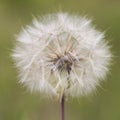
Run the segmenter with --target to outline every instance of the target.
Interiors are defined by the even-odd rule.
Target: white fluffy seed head
[[[77,16],[73,15],[70,15],[66,13],[60,13],[56,14],[50,14],[40,18],[39,20],[34,19],[32,25],[27,27],[21,31],[17,38],[17,43],[13,53],[13,57],[16,62],[16,65],[19,70],[20,75],[20,83],[22,83],[26,86],[32,91],[37,91],[49,97],[54,97],[59,100],[63,94],[67,97],[79,97],[83,95],[86,95],[96,89],[96,88],[100,83],[100,81],[104,79],[108,70],[109,64],[110,66],[111,55],[109,47],[104,38],[104,34],[96,30],[91,24],[91,20],[89,20],[84,17]]]

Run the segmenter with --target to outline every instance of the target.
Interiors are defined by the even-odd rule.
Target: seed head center
[[[72,68],[73,63],[73,59],[71,55],[67,53],[63,54],[65,55],[57,56],[58,57],[54,58],[53,63],[55,65],[56,69],[62,72],[63,71],[67,71],[69,75]]]

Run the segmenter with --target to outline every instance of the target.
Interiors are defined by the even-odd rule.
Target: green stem
[[[61,104],[61,119],[64,120],[65,120],[65,96],[63,94]]]

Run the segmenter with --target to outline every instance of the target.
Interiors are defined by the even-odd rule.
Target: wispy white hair
[[[39,19],[34,19],[32,25],[28,26],[20,32],[17,38],[17,43],[13,53],[13,57],[16,62],[16,65],[19,71],[20,77],[20,83],[22,83],[26,86],[32,91],[37,91],[49,97],[55,97],[60,100],[63,93],[66,97],[79,97],[83,95],[86,95],[96,89],[96,88],[104,78],[105,77],[109,67],[111,58],[111,53],[109,49],[109,45],[107,43],[104,38],[104,34],[96,30],[94,26],[91,24],[91,20],[87,19],[87,18],[69,14],[65,13],[60,13],[56,14],[49,14],[44,16]]]

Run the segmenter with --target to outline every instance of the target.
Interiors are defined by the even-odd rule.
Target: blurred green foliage
[[[82,98],[79,100],[74,100],[66,102],[66,120],[120,120],[120,61],[120,29],[120,0],[0,0],[0,120],[60,120],[60,107],[58,102],[41,99],[41,96],[37,94],[31,94],[24,88],[20,85],[18,83],[17,73],[10,55],[14,45],[15,37],[14,35],[19,33],[21,27],[27,24],[31,23],[33,16],[37,16],[45,14],[62,10],[63,11],[68,11],[74,13],[78,13],[84,15],[84,14],[93,19],[93,23],[97,24],[97,27],[101,30],[106,31],[106,37],[112,46],[112,50],[114,55],[113,65],[111,69],[111,73],[107,78],[107,82],[102,83],[102,88],[99,88],[97,94],[91,97],[86,98]]]

